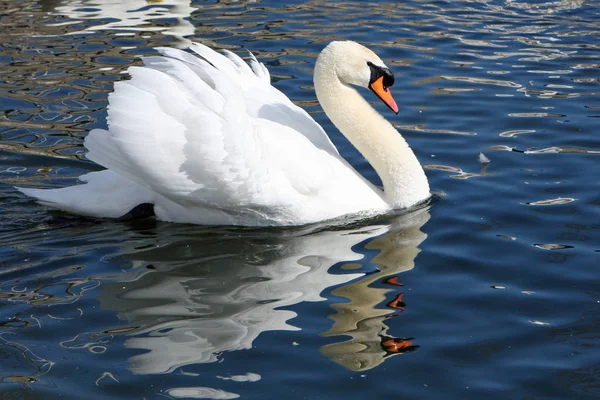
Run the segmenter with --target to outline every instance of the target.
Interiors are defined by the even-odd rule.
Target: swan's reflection
[[[191,42],[186,37],[194,34],[195,28],[188,18],[197,9],[191,6],[191,0],[55,0],[42,0],[42,4],[46,9],[50,8],[51,14],[65,16],[73,19],[73,25],[83,20],[105,20],[102,24],[89,26],[84,29],[89,32],[105,30],[113,30],[159,32],[166,35],[171,35],[178,39],[178,47],[187,47]],[[172,18],[175,22],[165,27],[164,18]],[[106,18],[113,21],[105,22]]]
[[[338,313],[330,317],[335,321],[332,327],[324,336],[350,335],[350,340],[325,346],[320,350],[325,355],[349,369],[357,371],[370,369],[380,364],[387,357],[416,349],[410,338],[396,338],[388,335],[385,320],[403,310],[403,293],[398,293],[390,302],[388,294],[403,285],[397,275],[414,268],[414,259],[420,251],[418,247],[427,236],[420,230],[430,217],[426,209],[418,212],[409,214],[394,222],[386,234],[376,237],[366,242],[365,249],[379,251],[370,261],[379,271],[332,290],[332,294],[349,299],[349,302],[332,305]],[[387,284],[389,288],[369,287],[376,282]],[[388,296],[387,308],[378,308],[385,303]]]
[[[100,299],[102,307],[117,310],[120,318],[127,320],[135,327],[126,341],[126,346],[147,351],[130,359],[130,370],[139,374],[170,372],[185,365],[217,361],[222,352],[252,348],[253,342],[261,332],[273,330],[298,330],[289,321],[297,315],[292,311],[280,309],[305,301],[313,302],[326,300],[320,294],[327,288],[338,284],[335,294],[349,298],[350,302],[335,306],[334,325],[327,335],[351,335],[351,341],[327,346],[322,349],[324,354],[351,369],[365,369],[378,365],[389,352],[374,344],[387,340],[383,321],[394,309],[378,309],[388,289],[368,287],[371,282],[412,268],[419,244],[427,237],[420,229],[430,216],[425,208],[392,220],[391,225],[375,224],[358,228],[321,231],[216,231],[212,229],[192,227],[161,226],[155,238],[138,244],[145,248],[126,250],[122,257],[132,260],[135,267],[101,287]],[[359,273],[329,273],[330,266],[342,262],[347,263],[355,260],[363,266]],[[363,259],[362,253],[373,254],[373,249],[379,252],[370,259]],[[380,271],[365,276],[364,272],[372,272],[376,265]]]

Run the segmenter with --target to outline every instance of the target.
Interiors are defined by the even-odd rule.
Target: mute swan
[[[87,184],[55,189],[16,188],[43,204],[70,212],[96,217],[119,218],[144,202],[153,204],[156,217],[160,220],[183,223],[257,226],[306,224],[350,214],[373,215],[411,206],[428,198],[430,194],[427,178],[414,153],[395,128],[373,109],[351,85],[369,88],[396,114],[399,110],[388,88],[395,82],[392,73],[375,53],[360,44],[348,40],[329,43],[319,55],[314,69],[314,84],[317,97],[327,116],[369,162],[381,178],[384,191],[372,185],[344,160],[323,130],[308,114],[271,85],[269,72],[251,53],[249,65],[228,50],[221,54],[196,42],[189,47],[197,56],[174,48],[157,48],[161,56],[143,57],[144,67],[129,67],[130,80],[116,83],[109,97],[108,130],[93,129],[86,138],[87,158],[108,169],[85,174],[79,179]]]

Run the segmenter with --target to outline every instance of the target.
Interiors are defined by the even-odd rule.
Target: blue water
[[[185,1],[31,0],[0,3],[0,107],[4,113],[0,123],[0,397],[14,399],[161,399],[165,398],[326,399],[584,399],[600,397],[599,313],[600,309],[600,237],[598,181],[600,110],[600,1],[451,1],[357,2]],[[311,75],[316,55],[330,40],[353,39],[373,48],[396,74],[394,93],[401,111],[396,117],[366,91],[365,95],[401,131],[425,166],[434,194],[431,202],[412,212],[342,225],[267,230],[176,225],[145,219],[122,222],[87,219],[52,211],[17,193],[12,186],[59,187],[76,183],[79,174],[100,168],[85,160],[82,140],[91,128],[106,127],[106,100],[114,82],[125,78],[124,71],[157,46],[185,47],[192,40],[241,53],[250,50],[269,66],[274,84],[322,124],[342,154],[365,176],[378,183],[375,173],[326,118],[315,100]],[[479,163],[480,152],[492,162]]]

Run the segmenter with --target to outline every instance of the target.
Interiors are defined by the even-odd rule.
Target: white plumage
[[[334,218],[346,214],[385,212],[394,207],[410,205],[386,197],[385,193],[369,183],[342,158],[321,127],[304,111],[271,85],[268,70],[252,56],[249,65],[231,51],[220,54],[197,42],[189,48],[200,57],[178,49],[157,48],[161,56],[143,57],[144,67],[129,67],[131,79],[116,83],[113,93],[109,94],[108,130],[93,129],[84,140],[88,158],[108,169],[81,176],[84,185],[49,190],[18,188],[25,194],[36,198],[43,204],[79,214],[98,217],[121,217],[138,204],[152,203],[158,219],[180,223],[255,225],[297,225]],[[428,185],[425,177],[425,192],[420,188],[412,203],[428,197]],[[368,159],[368,149],[359,148]],[[382,121],[373,121],[375,130]]]

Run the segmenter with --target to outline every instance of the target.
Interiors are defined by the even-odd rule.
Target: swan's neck
[[[373,167],[381,179],[384,187],[383,197],[391,206],[399,208],[410,206],[429,197],[429,185],[425,174],[417,158],[407,143],[397,130],[375,110],[368,103],[355,89],[342,83],[335,72],[335,66],[330,59],[319,57],[315,69],[314,80],[316,95],[323,109],[332,122],[361,153]]]

